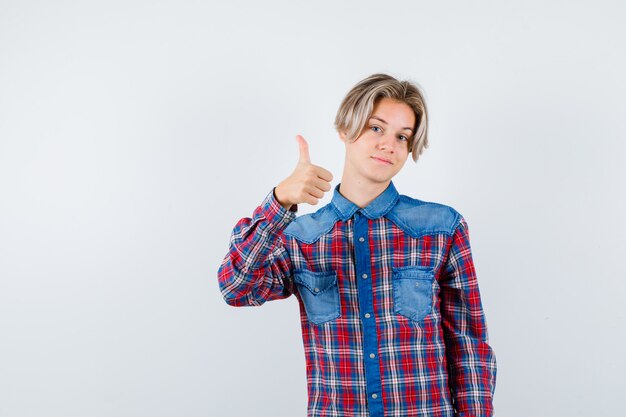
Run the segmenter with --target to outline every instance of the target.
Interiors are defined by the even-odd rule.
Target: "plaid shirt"
[[[234,306],[254,306],[295,294],[299,303],[306,364],[308,395],[308,416],[370,416],[427,417],[442,416],[481,417],[493,415],[492,399],[495,387],[496,365],[494,352],[488,344],[487,331],[470,247],[467,222],[454,208],[399,195],[392,181],[387,189],[365,208],[360,208],[340,194],[337,185],[331,202],[314,213],[297,217],[293,210],[285,210],[271,191],[250,218],[242,218],[233,229],[229,251],[218,271],[220,288],[227,303]]]

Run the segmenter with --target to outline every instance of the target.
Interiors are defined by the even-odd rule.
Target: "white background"
[[[299,2],[115,1],[0,1],[0,417],[170,416],[304,416],[306,408],[306,379],[297,303],[294,297],[257,308],[231,308],[223,302],[217,284],[217,269],[227,250],[231,229],[239,218],[250,215],[267,193],[293,170],[298,156],[296,133],[309,140],[312,161],[334,172],[333,186],[340,182],[344,150],[331,124],[342,97],[357,81],[377,71],[418,82],[425,91],[431,118],[430,145],[416,165],[410,160],[393,182],[402,194],[455,206],[467,219],[492,344],[499,360],[495,410],[500,417],[607,416],[623,413],[625,319],[624,218],[626,57],[624,48],[626,7],[622,1],[406,1]],[[329,192],[319,206],[301,205],[299,214],[311,212],[331,200]]]

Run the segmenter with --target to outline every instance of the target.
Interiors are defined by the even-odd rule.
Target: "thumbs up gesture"
[[[295,169],[292,174],[280,183],[275,189],[275,195],[280,204],[287,210],[293,205],[305,202],[315,206],[324,195],[324,193],[331,189],[330,182],[334,176],[327,170],[323,168],[312,164],[310,159],[308,145],[305,139],[301,135],[295,136],[299,146],[299,159]]]

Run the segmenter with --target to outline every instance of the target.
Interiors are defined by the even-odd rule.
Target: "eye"
[[[379,133],[377,132],[382,132],[382,130],[379,126],[374,125],[370,126],[370,128],[372,131]]]
[[[404,135],[400,135],[398,138],[401,140],[406,141],[408,141],[408,138],[405,136]]]

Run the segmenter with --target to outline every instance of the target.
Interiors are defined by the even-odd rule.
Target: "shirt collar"
[[[399,199],[399,194],[391,180],[389,185],[384,191],[365,207],[361,208],[340,194],[339,189],[340,183],[335,187],[333,197],[331,201],[332,205],[339,215],[342,221],[345,221],[353,216],[359,209],[368,219],[376,219],[382,217],[390,211]]]

